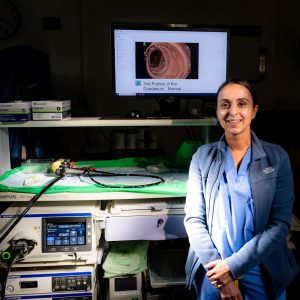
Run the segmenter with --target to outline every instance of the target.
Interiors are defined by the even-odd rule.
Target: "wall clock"
[[[15,3],[13,1],[9,0],[0,0],[0,40],[3,40],[12,37],[18,30],[20,26],[21,19],[19,10]]]

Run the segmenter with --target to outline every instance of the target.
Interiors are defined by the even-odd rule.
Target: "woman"
[[[285,289],[298,273],[298,266],[291,251],[287,248],[287,238],[289,231],[294,199],[292,171],[288,154],[279,146],[259,140],[250,127],[252,121],[255,117],[258,109],[257,101],[254,89],[248,82],[240,80],[229,80],[221,85],[217,93],[217,118],[224,131],[222,138],[217,142],[201,146],[194,155],[190,165],[184,223],[189,238],[190,248],[186,264],[187,286],[194,285],[197,293],[197,299],[205,300],[228,299],[258,300],[273,299],[286,300]]]

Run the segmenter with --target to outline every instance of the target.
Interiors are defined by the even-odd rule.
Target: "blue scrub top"
[[[249,147],[245,155],[237,172],[235,165],[228,147],[226,147],[226,157],[225,170],[221,180],[214,206],[212,222],[212,230],[211,234],[212,240],[217,248],[222,259],[232,255],[232,253],[236,252],[248,241],[253,237],[254,227],[254,208],[252,195],[247,171],[251,160],[251,147]]]

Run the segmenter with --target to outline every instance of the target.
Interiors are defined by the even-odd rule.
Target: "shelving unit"
[[[0,122],[0,175],[10,169],[11,170],[10,155],[8,128],[29,128],[64,127],[142,127],[148,126],[151,127],[163,127],[168,126],[172,127],[187,126],[194,126],[203,127],[203,138],[204,143],[208,143],[210,139],[210,127],[217,125],[217,119],[212,117],[210,118],[188,119],[131,119],[97,118],[72,118],[64,120],[42,121],[12,122]]]
[[[88,203],[96,201],[101,208],[101,212],[97,216],[97,221],[100,228],[104,230],[106,243],[128,240],[145,239],[158,241],[171,240],[175,239],[180,240],[186,238],[186,234],[183,224],[183,220],[184,216],[182,206],[178,209],[179,204],[183,203],[177,195],[156,194],[152,193],[116,192],[74,193],[64,193],[44,194],[39,200],[40,207],[46,207],[47,213],[52,206],[59,209],[64,206],[73,205],[78,211],[83,212]],[[208,143],[210,140],[210,128],[217,125],[217,120],[214,118],[192,119],[121,119],[87,118],[73,118],[69,119],[56,121],[31,121],[20,123],[0,123],[0,175],[11,169],[9,139],[9,128],[45,128],[84,127],[181,127],[188,126],[201,127],[203,130],[203,142]],[[123,204],[128,201],[131,205],[147,203],[147,207],[155,207],[151,203],[160,204],[165,202],[177,205],[175,209],[171,212],[171,205],[167,206],[160,206],[159,210],[152,212],[152,210],[140,213],[134,214],[132,207],[129,215],[113,213],[106,209],[109,202],[125,199]],[[16,192],[4,192],[0,194],[0,202],[15,202],[14,205],[21,205],[21,203],[30,201],[34,195],[32,194]],[[184,269],[178,265],[174,272],[180,271],[178,277],[176,273],[171,279],[171,287],[168,286],[167,276],[163,277],[168,287],[176,289],[178,285],[183,288],[184,274]],[[169,275],[170,272],[166,272],[164,268],[162,268],[163,275]],[[60,273],[60,267],[58,264],[56,272]],[[37,237],[38,243],[41,243],[41,237]],[[61,261],[61,265],[67,264],[68,262]],[[93,299],[99,299],[97,294]],[[103,285],[103,278],[98,278],[102,282]],[[118,209],[121,205],[117,204]]]

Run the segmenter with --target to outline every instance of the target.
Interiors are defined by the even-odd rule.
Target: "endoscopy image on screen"
[[[198,79],[199,73],[198,75],[199,70],[198,66],[199,62],[199,43],[168,42],[135,42],[136,64],[136,79]]]

